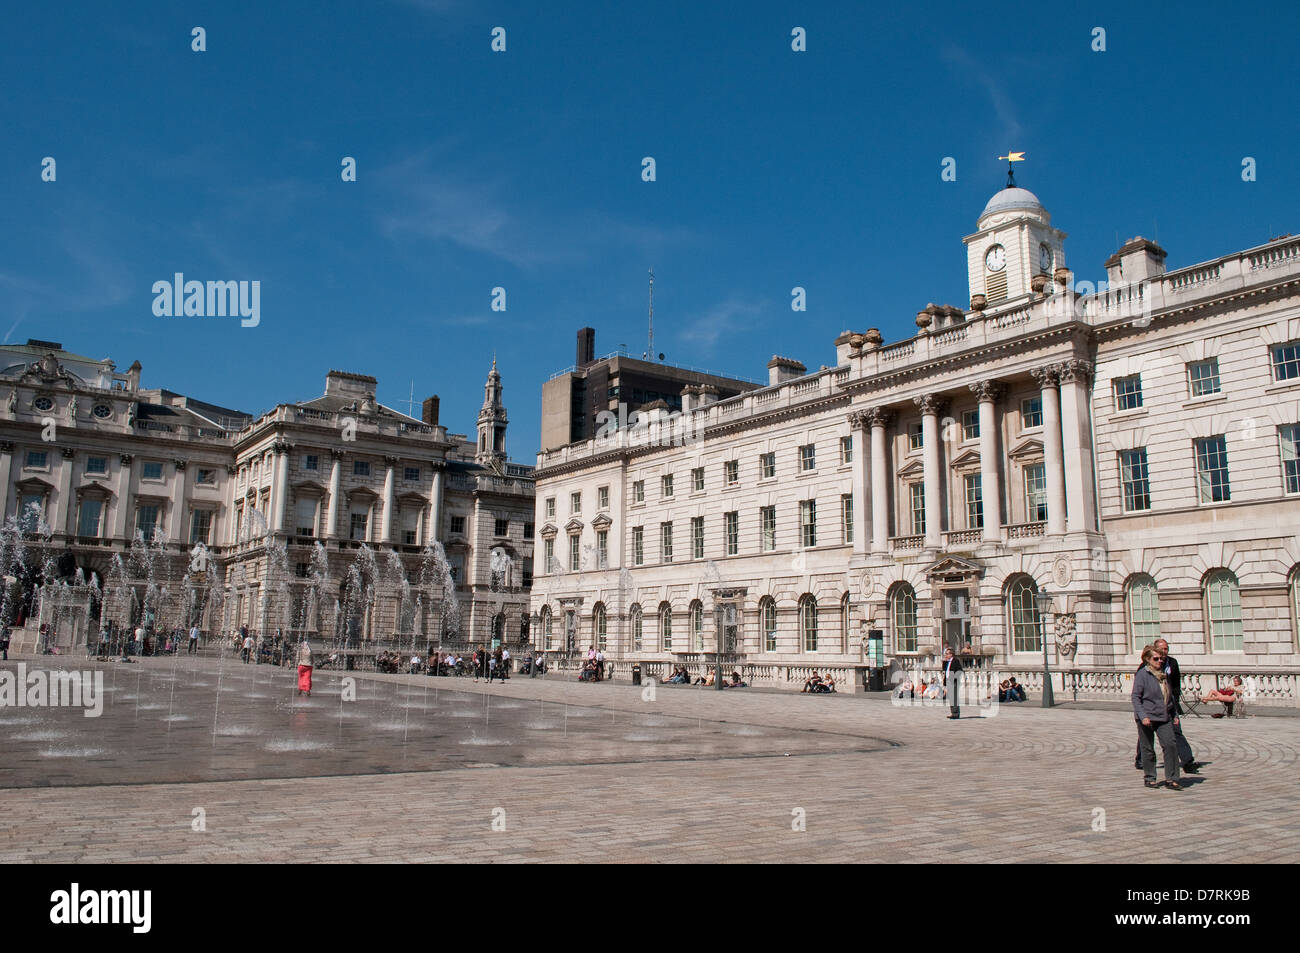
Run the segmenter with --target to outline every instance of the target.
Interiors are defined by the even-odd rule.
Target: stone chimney
[[[577,332],[577,342],[576,367],[580,369],[587,367],[595,361],[595,330],[589,327],[584,327]]]
[[[137,360],[131,364],[127,371],[128,385],[128,389],[132,391],[138,391],[140,388],[142,369],[142,364]]]
[[[431,426],[437,426],[439,422],[440,399],[438,395],[434,395],[425,399],[422,404],[422,422]]]
[[[719,397],[719,391],[716,386],[709,384],[702,384],[696,386],[696,392],[699,399],[695,402],[694,409],[700,409],[718,401]]]
[[[1104,263],[1108,273],[1108,283],[1112,286],[1123,284],[1135,284],[1166,272],[1165,261],[1167,253],[1155,243],[1138,235],[1127,242]]]
[[[774,355],[767,366],[769,371],[769,386],[774,386],[789,380],[804,376],[807,372],[806,366],[802,363],[795,360]]]

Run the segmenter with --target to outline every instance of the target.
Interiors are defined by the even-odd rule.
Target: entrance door
[[[943,639],[944,647],[951,647],[955,653],[960,652],[961,648],[969,641],[970,635],[971,613],[968,588],[943,590]]]

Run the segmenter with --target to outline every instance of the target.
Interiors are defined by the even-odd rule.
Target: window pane
[[[903,585],[895,591],[893,613],[895,636],[895,651],[901,653],[916,652],[918,647],[917,630],[917,609],[915,593],[911,586]]]
[[[1195,441],[1195,450],[1200,502],[1220,502],[1230,500],[1230,490],[1225,436],[1219,435]]]
[[[1213,651],[1242,651],[1244,647],[1242,615],[1239,591],[1235,577],[1231,572],[1220,571],[1213,574],[1207,582],[1208,613]]]
[[[1042,650],[1040,619],[1036,602],[1036,585],[1024,579],[1020,579],[1012,584],[1009,594],[1009,615],[1011,623],[1013,652],[1037,652]]]

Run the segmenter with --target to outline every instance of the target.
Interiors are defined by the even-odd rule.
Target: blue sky
[[[646,270],[655,268],[656,349],[675,362],[761,379],[774,352],[817,366],[833,362],[832,340],[841,330],[879,326],[888,342],[911,336],[915,312],[929,302],[967,304],[962,238],[1005,176],[999,153],[1026,151],[1017,182],[1037,193],[1068,237],[1066,257],[1080,279],[1104,278],[1102,262],[1123,240],[1139,233],[1160,240],[1172,269],[1300,231],[1294,50],[1300,16],[1294,4],[1255,14],[1207,3],[970,4],[758,3],[476,3],[464,0],[171,3],[12,5],[0,41],[0,204],[0,328],[8,342],[51,338],[82,354],[144,364],[145,381],[253,412],[320,394],[329,367],[375,375],[389,405],[438,392],[447,426],[471,431],[494,350],[504,379],[511,457],[531,463],[538,443],[540,383],[573,360],[576,329],[595,326],[598,352],[646,349]],[[154,317],[152,285],[178,271],[198,280],[260,280],[261,326],[241,329],[236,318]],[[790,288],[807,288],[808,312],[790,312]],[[357,158],[357,182],[340,181],[341,157]],[[40,181],[42,157],[57,159],[57,182]],[[207,52],[191,51],[191,27],[207,29]],[[657,182],[641,181],[641,157],[656,158]],[[943,157],[957,159],[957,182],[940,181]],[[1257,182],[1241,181],[1242,157],[1257,159]],[[807,29],[807,52],[790,50],[794,26]],[[494,26],[506,28],[506,53],[489,49]],[[491,311],[492,288],[506,288],[507,311]],[[1095,26],[1106,29],[1106,52],[1090,49]]]

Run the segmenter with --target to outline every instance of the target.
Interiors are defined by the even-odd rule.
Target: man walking
[[[189,634],[188,650],[188,654],[195,654],[197,650],[200,634],[199,628],[196,622],[192,627]]]
[[[949,719],[960,719],[959,689],[960,679],[963,668],[961,661],[955,656],[950,646],[945,649],[943,663],[943,672],[945,689],[948,694],[950,703],[950,712]]]
[[[1167,640],[1160,638],[1154,641],[1153,646],[1164,659],[1163,669],[1173,702],[1174,713],[1180,716],[1184,713],[1180,704],[1181,687],[1180,680],[1180,670],[1176,658],[1168,654],[1169,648]],[[1200,763],[1196,761],[1189,743],[1184,736],[1181,726],[1181,717],[1173,722],[1173,732],[1179,761],[1184,773],[1195,774],[1199,772]],[[1142,771],[1142,744],[1139,738],[1135,755],[1135,768]],[[1138,668],[1140,672],[1144,666]]]
[[[255,644],[253,637],[248,632],[246,626],[244,629],[245,634],[242,645],[242,659],[245,664],[249,663]]]

